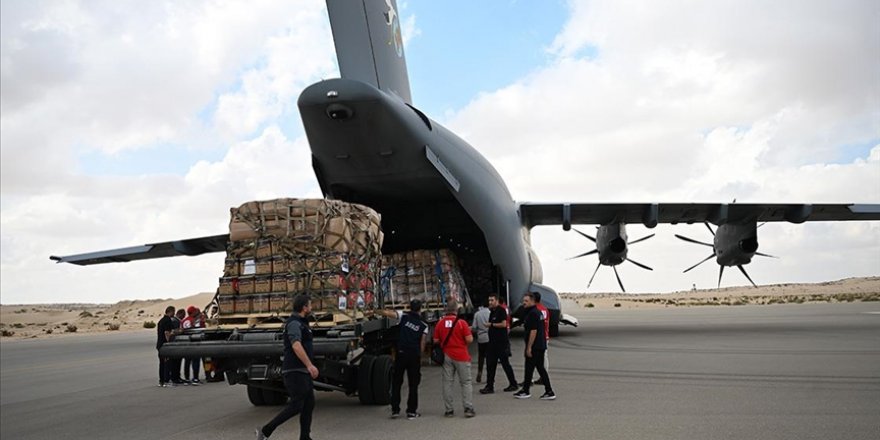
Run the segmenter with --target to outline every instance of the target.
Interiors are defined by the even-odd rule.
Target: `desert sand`
[[[745,286],[675,292],[663,294],[579,293],[561,293],[562,298],[574,301],[585,309],[652,309],[670,307],[727,306],[847,302],[862,301],[880,301],[880,277],[854,278],[814,284],[781,284],[755,287]],[[121,301],[115,304],[64,304],[0,305],[0,328],[3,332],[3,341],[27,338],[50,338],[118,331],[155,331],[144,326],[147,321],[158,322],[168,304],[179,308],[194,305],[204,310],[214,296],[214,292],[206,292],[179,299],[160,299]]]
[[[754,287],[750,286],[741,286],[716,289],[702,289],[659,294],[583,293],[560,293],[561,297],[575,301],[582,307],[599,309],[618,308],[626,309],[703,306],[732,306],[759,305],[848,302],[863,301],[880,301],[880,277],[853,278],[812,284],[779,284]]]
[[[214,292],[206,292],[179,299],[125,300],[112,305],[104,304],[47,304],[25,305],[0,305],[0,331],[3,331],[3,340],[42,337],[60,337],[81,334],[93,334],[97,332],[120,331],[147,331],[143,324],[148,321],[157,322],[162,316],[166,307],[171,305],[177,308],[185,308],[192,305],[204,310],[214,296]]]

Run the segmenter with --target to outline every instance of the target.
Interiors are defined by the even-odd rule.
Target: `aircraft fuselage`
[[[486,159],[462,139],[394,96],[362,82],[344,79],[334,79],[317,83],[305,89],[300,96],[298,104],[313,156],[313,166],[324,195],[329,198],[368,205],[381,213],[385,240],[383,252],[390,253],[421,248],[450,248],[465,259],[482,261],[501,271],[494,289],[503,296],[509,288],[509,302],[518,305],[524,292],[530,289],[541,291],[546,307],[560,310],[555,292],[540,285],[542,274],[540,264],[530,246],[528,229],[522,226],[516,204],[501,177]],[[490,292],[471,292],[472,297],[481,298]]]

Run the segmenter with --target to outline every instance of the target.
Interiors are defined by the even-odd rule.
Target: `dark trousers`
[[[489,344],[488,342],[486,343],[478,343],[478,369],[477,376],[481,376],[484,368],[484,363],[487,357],[487,353]]]
[[[495,376],[498,363],[500,362],[510,385],[516,386],[517,384],[512,367],[509,361],[509,353],[506,346],[502,346],[494,347],[490,346],[487,351],[487,377],[486,388],[494,389]]]
[[[544,358],[546,350],[544,349],[537,350],[533,348],[532,351],[532,358],[525,357],[525,378],[523,388],[524,391],[528,392],[532,381],[534,371],[537,370],[544,386],[546,392],[552,392],[549,376],[544,366]]]
[[[198,379],[199,375],[201,361],[201,357],[194,357],[192,358],[185,358],[184,369],[184,373],[186,380],[190,380],[190,371],[192,371],[192,379]]]
[[[314,387],[313,381],[310,375],[298,372],[292,372],[283,374],[283,381],[290,398],[286,407],[274,418],[269,423],[262,427],[263,434],[267,437],[271,436],[275,429],[280,425],[298,414],[300,415],[300,439],[309,439],[313,411],[315,406]]]
[[[421,378],[421,362],[419,353],[413,353],[399,352],[394,363],[392,373],[392,387],[391,402],[392,412],[400,412],[401,392],[404,374],[406,374],[407,378],[408,388],[407,413],[415,413],[418,408],[418,389]]]
[[[164,384],[171,381],[171,361],[167,358],[159,356],[159,380],[160,384]]]

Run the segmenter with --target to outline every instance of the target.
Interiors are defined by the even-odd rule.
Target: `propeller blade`
[[[570,260],[586,256],[594,254],[598,252],[597,248],[593,250],[573,257],[571,257],[566,260]]]
[[[594,237],[593,237],[578,230],[574,228],[571,229],[573,230],[584,237],[594,242],[595,244],[596,240]]]
[[[675,233],[675,237],[681,239],[681,240],[689,242],[706,246],[713,247],[714,249],[714,245],[699,241],[680,235],[676,234]]]
[[[596,267],[592,276],[589,281],[588,285],[588,289],[595,277],[598,270],[601,265],[601,262],[599,262]]]
[[[750,282],[753,286],[753,287],[757,288],[757,286],[750,277],[742,265],[736,265],[743,274]]]
[[[720,284],[724,270],[724,267],[726,266],[720,265],[719,264],[720,269],[719,274],[718,284],[718,288],[720,288]]]
[[[616,269],[616,266],[612,266],[613,269],[618,282],[620,287],[624,294],[625,293],[625,289],[623,285]]]
[[[781,258],[776,256],[775,256],[758,252],[756,252],[755,255],[764,257],[775,258]]]
[[[655,234],[654,235],[653,233],[649,235],[636,240],[628,243],[628,245],[631,245],[648,239],[654,236]]]
[[[709,225],[709,223],[708,222],[704,222],[705,225],[710,232],[713,236],[714,238],[715,234],[715,233]]]
[[[644,269],[649,270],[654,270],[652,268],[628,258],[626,258],[626,261],[628,261]]]
[[[716,256],[717,255],[713,252],[714,253],[699,262],[696,264],[683,271],[683,273],[686,273],[691,270],[710,259]]]

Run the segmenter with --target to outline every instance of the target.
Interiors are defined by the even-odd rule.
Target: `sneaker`
[[[421,416],[420,413],[416,412],[407,412],[406,415],[407,420],[413,420],[420,417]]]
[[[268,437],[267,437],[263,434],[262,430],[258,428],[258,429],[255,430],[256,438],[256,440],[268,440]]]
[[[517,391],[519,388],[516,384],[512,384],[502,390],[505,392],[510,392]]]
[[[528,391],[522,390],[513,395],[515,398],[520,399],[526,399],[531,397],[531,395]]]
[[[550,392],[546,392],[542,395],[540,397],[541,400],[555,400],[556,398],[556,396],[554,392],[552,391],[548,391]]]
[[[200,384],[201,383],[197,380],[194,380],[185,384],[188,384],[186,385],[199,386]]]
[[[399,417],[400,416],[400,412],[398,411],[392,411],[390,418],[395,419]]]
[[[453,410],[449,410],[444,413],[444,417],[454,417],[454,412]]]
[[[202,383],[201,382],[198,378],[194,378],[192,381],[193,386],[194,385],[198,385]]]
[[[164,382],[160,382],[158,385],[158,387],[166,387],[166,383]]]
[[[490,387],[485,387],[479,390],[480,395],[481,394],[492,394],[494,393],[494,389]]]
[[[475,416],[475,412],[473,408],[466,408],[464,412],[465,417],[469,418],[473,418]]]

